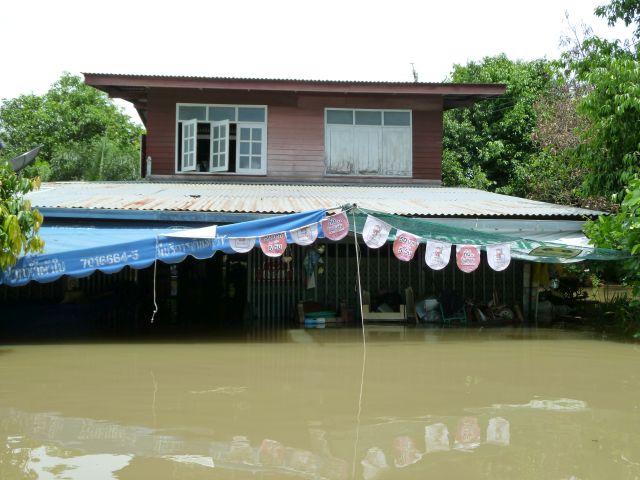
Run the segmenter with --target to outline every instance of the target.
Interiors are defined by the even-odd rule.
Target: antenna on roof
[[[412,72],[413,78],[415,83],[418,83],[418,74],[416,70],[413,62],[410,62],[410,63],[412,67]]]

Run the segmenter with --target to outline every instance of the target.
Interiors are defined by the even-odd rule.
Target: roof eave
[[[321,93],[358,94],[373,94],[388,95],[393,94],[416,95],[448,95],[490,97],[505,94],[506,86],[502,84],[473,84],[377,82],[343,81],[327,81],[272,79],[224,78],[164,76],[129,75],[84,73],[85,83],[107,92],[128,88],[166,88],[189,89],[234,90],[276,92]]]

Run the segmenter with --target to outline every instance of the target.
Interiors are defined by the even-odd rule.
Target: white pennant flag
[[[308,226],[303,227],[290,231],[291,236],[294,242],[299,245],[304,246],[310,245],[317,239],[318,235],[318,224],[313,224]]]
[[[229,238],[229,242],[231,247],[235,252],[240,253],[245,253],[251,250],[255,245],[256,241],[256,237],[247,237],[245,238]]]
[[[487,245],[486,247],[487,257],[488,263],[491,268],[496,271],[503,271],[509,266],[511,258],[510,248],[510,244],[498,244],[494,245]]]
[[[441,270],[447,266],[450,260],[452,244],[445,242],[433,240],[427,240],[426,245],[425,262],[432,270]]]
[[[362,235],[366,245],[371,248],[379,248],[386,243],[392,226],[370,215],[369,214],[363,228]]]

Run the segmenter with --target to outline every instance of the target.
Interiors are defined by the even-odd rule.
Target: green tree
[[[606,196],[622,192],[627,184],[640,172],[640,67],[638,60],[638,41],[640,37],[640,0],[614,0],[609,4],[595,8],[596,15],[606,18],[611,26],[621,19],[627,25],[636,24],[634,42],[608,41],[588,33],[585,38],[575,42],[563,55],[567,73],[587,90],[576,108],[584,120],[578,131],[580,142],[575,149],[575,155],[585,173],[584,189],[587,194]]]
[[[58,81],[42,96],[30,94],[3,100],[0,106],[0,137],[4,140],[7,147],[7,156],[16,155],[41,144],[45,145],[39,155],[40,162],[51,162],[55,156],[64,156],[69,149],[77,153],[80,144],[86,152],[92,151],[90,146],[100,142],[107,142],[120,152],[119,157],[126,156],[129,165],[139,165],[139,139],[143,130],[116,106],[106,94],[86,85],[79,76],[64,73]],[[57,168],[51,168],[51,179],[62,179]],[[41,165],[36,168],[43,175],[47,175],[47,168]],[[115,178],[106,176],[99,179],[121,179],[117,174]]]
[[[632,256],[624,265],[626,281],[634,286],[636,294],[640,294],[640,84],[640,65],[638,61],[640,34],[640,1],[613,0],[610,4],[596,8],[596,14],[607,19],[611,26],[621,19],[627,26],[635,23],[634,43],[604,40],[597,37],[589,37],[582,43],[585,56],[569,63],[578,79],[592,87],[579,106],[579,110],[588,120],[588,125],[582,131],[582,142],[576,150],[579,159],[587,169],[585,185],[589,192],[606,195],[613,194],[613,200],[621,200],[619,214],[599,217],[597,221],[588,223],[584,230],[596,246],[621,249],[630,252]]]
[[[636,293],[640,293],[640,179],[634,178],[625,190],[620,206],[620,210],[617,214],[600,216],[597,220],[588,222],[585,226],[585,232],[595,246],[603,248],[609,248],[622,250],[630,252],[632,258],[625,263],[626,281],[636,287]]]
[[[616,45],[593,38],[590,42],[598,47],[575,68],[579,77],[592,87],[578,106],[578,110],[587,120],[586,126],[580,130],[581,141],[576,150],[578,158],[587,171],[585,186],[588,194],[608,196],[621,191],[640,171],[640,88],[640,65],[637,58],[637,53],[620,48]]]
[[[470,108],[451,110],[445,113],[444,121],[443,184],[471,186],[495,190],[503,193],[521,195],[525,193],[523,174],[531,164],[533,156],[541,150],[531,137],[536,123],[535,102],[554,85],[554,65],[546,60],[512,61],[503,54],[492,57],[485,57],[481,62],[470,62],[466,65],[455,65],[450,80],[455,83],[506,83],[506,94],[496,99],[482,101]]]
[[[55,151],[51,163],[51,169],[55,174],[55,179],[63,181],[83,180],[94,181],[106,179],[113,180],[133,180],[139,177],[139,165],[138,156],[132,157],[131,152],[126,148],[105,137],[100,137],[88,142],[72,143]]]
[[[0,271],[14,265],[20,254],[34,253],[42,250],[45,242],[37,235],[43,220],[41,214],[36,210],[31,208],[31,203],[23,197],[29,192],[39,187],[39,178],[29,179],[18,175],[14,172],[6,161],[0,160]]]
[[[578,113],[577,106],[589,89],[587,85],[576,82],[574,77],[562,73],[562,64],[557,62],[558,70],[556,84],[533,104],[536,114],[536,124],[531,136],[541,151],[532,155],[531,164],[522,173],[524,196],[537,200],[568,205],[574,205],[586,208],[611,209],[611,203],[600,197],[586,196],[583,188],[586,172],[584,166],[577,160],[575,152],[580,144],[579,131],[587,125],[586,118]]]
[[[640,38],[640,0],[612,0],[609,4],[597,7],[595,10],[595,14],[600,17],[607,19],[610,26],[614,26],[619,21],[623,21],[626,27],[635,24],[635,30],[634,34],[635,38]]]

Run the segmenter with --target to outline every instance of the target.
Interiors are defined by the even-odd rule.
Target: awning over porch
[[[31,281],[46,282],[54,281],[64,275],[83,277],[95,272],[116,273],[126,266],[138,269],[150,266],[156,260],[171,263],[181,262],[189,255],[199,259],[209,258],[217,251],[232,253],[240,250],[231,248],[230,239],[246,239],[247,250],[260,245],[260,237],[278,233],[286,234],[286,243],[294,243],[290,231],[320,223],[326,216],[326,209],[276,216],[232,224],[187,230],[183,227],[168,228],[124,227],[103,224],[93,227],[44,226],[40,233],[45,242],[45,251],[38,255],[29,255],[20,259],[15,266],[0,273],[0,285],[21,286]],[[509,244],[512,258],[534,262],[561,263],[588,260],[618,260],[628,258],[627,252],[594,248],[584,244],[584,238],[569,238],[566,231],[546,232],[542,238],[531,238],[451,225],[445,223],[405,217],[356,208],[348,213],[351,231],[361,235],[367,216],[372,215],[393,227],[388,241],[393,241],[398,230],[409,232],[420,238],[421,244],[433,239],[459,245],[474,245],[484,250],[488,245]],[[318,237],[323,238],[322,229],[318,229]]]
[[[21,257],[15,266],[0,272],[0,284],[15,286],[25,285],[31,281],[46,282],[54,281],[62,276],[85,277],[95,272],[116,273],[126,266],[137,269],[149,267],[157,259],[167,263],[179,263],[189,255],[199,259],[209,258],[217,251],[232,252],[228,238],[258,237],[274,233],[285,232],[320,222],[325,216],[325,210],[314,210],[306,212],[279,216],[220,226],[215,229],[215,239],[200,230],[200,238],[188,237],[173,237],[169,235],[184,231],[185,227],[166,228],[138,227],[126,227],[103,224],[92,227],[81,226],[43,226],[39,232],[45,243],[44,253]]]
[[[422,243],[428,240],[437,240],[459,245],[468,244],[483,248],[489,245],[506,244],[510,246],[512,258],[516,259],[542,263],[568,263],[589,260],[622,260],[629,257],[628,252],[593,247],[588,244],[588,239],[579,232],[570,232],[560,229],[533,234],[528,230],[519,234],[505,227],[509,220],[504,220],[501,228],[495,227],[492,232],[487,228],[476,228],[469,225],[464,228],[452,221],[443,220],[434,221],[418,218],[409,218],[358,208],[354,215],[356,224],[355,231],[361,235],[368,215],[370,215],[387,223],[393,227],[389,236],[390,241],[395,240],[397,231],[407,231],[421,238]],[[514,226],[523,221],[513,220]],[[507,232],[503,234],[500,229]]]

